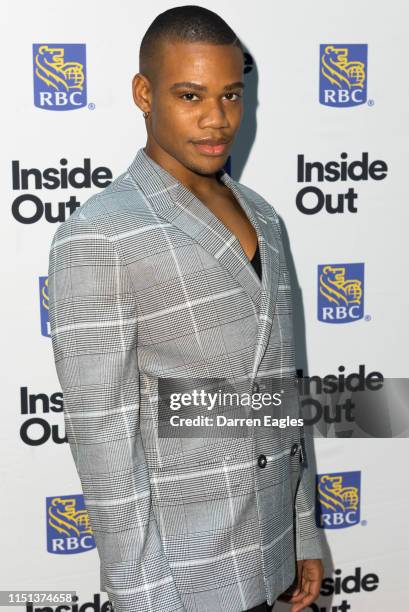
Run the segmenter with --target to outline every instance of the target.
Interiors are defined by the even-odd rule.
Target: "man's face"
[[[160,60],[151,84],[151,115],[148,125],[148,137],[154,141],[154,146],[159,147],[185,167],[200,174],[212,174],[221,168],[226,162],[242,117],[243,107],[243,54],[238,47],[231,45],[214,45],[203,43],[164,42],[159,52]]]

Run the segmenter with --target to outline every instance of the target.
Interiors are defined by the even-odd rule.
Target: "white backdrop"
[[[341,365],[348,375],[364,365],[366,374],[376,371],[389,378],[407,377],[407,363],[409,294],[406,287],[408,208],[407,199],[409,96],[408,80],[404,73],[409,13],[405,0],[329,3],[322,0],[267,1],[221,0],[200,2],[225,18],[245,44],[251,57],[246,77],[246,113],[231,159],[231,175],[262,194],[278,211],[286,232],[296,300],[297,363],[304,376],[338,374]],[[3,289],[3,406],[1,428],[1,537],[0,586],[2,590],[77,590],[79,610],[103,611],[107,596],[99,591],[99,562],[81,500],[81,487],[64,434],[61,396],[47,330],[47,275],[50,240],[57,227],[58,202],[63,216],[71,214],[64,204],[74,195],[81,204],[101,186],[47,188],[32,175],[25,186],[18,182],[16,169],[36,169],[39,176],[48,168],[75,168],[90,158],[91,168],[104,167],[115,177],[124,171],[145,141],[144,121],[131,96],[131,79],[137,70],[140,39],[155,16],[176,3],[163,0],[149,3],[70,0],[69,4],[7,0],[1,10],[2,77],[1,234]],[[404,609],[407,598],[408,535],[406,523],[409,509],[405,472],[408,448],[406,439],[317,439],[315,443],[319,475],[340,474],[342,509],[337,517],[332,513],[324,531],[328,545],[322,596],[312,607],[313,611]],[[44,109],[34,105],[34,93],[43,87],[33,69],[33,44],[65,49],[65,61],[79,61],[67,45],[86,45],[84,106],[71,110]],[[364,281],[350,277],[360,289],[361,318],[342,323],[319,321],[317,266],[342,267],[348,277],[348,264],[364,263]],[[361,159],[366,151],[370,162],[381,159],[387,167],[383,180],[297,182],[297,155],[309,162],[339,161],[344,152],[350,162]],[[366,99],[360,105],[335,107],[320,103],[319,88],[330,86],[321,72],[320,45],[333,46],[339,59],[335,73],[349,76],[337,90],[366,90]],[[338,195],[354,188],[356,212],[329,213],[325,208],[315,214],[304,214],[296,205],[297,194],[305,186],[316,186],[336,203]],[[317,201],[312,194],[302,201],[311,209]],[[280,603],[277,612],[290,609]],[[361,580],[343,579],[358,574]]]

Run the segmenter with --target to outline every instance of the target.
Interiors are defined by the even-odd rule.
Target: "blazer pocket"
[[[239,460],[244,460],[251,455],[251,440],[247,439],[223,438],[208,438],[170,439],[158,439],[158,454],[148,463],[151,471],[156,472],[161,472],[169,470],[174,470],[181,471],[196,467],[216,466],[225,463],[230,463]],[[169,452],[172,448],[174,452]]]

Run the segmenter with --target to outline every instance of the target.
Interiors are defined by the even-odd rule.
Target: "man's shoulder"
[[[58,226],[53,239],[69,236],[70,234],[84,231],[89,232],[101,232],[109,235],[115,232],[115,224],[121,213],[131,215],[137,215],[146,208],[146,201],[140,189],[135,183],[127,170],[114,179],[109,185],[91,196]]]
[[[142,192],[129,173],[129,171],[125,171],[117,177],[106,187],[97,193],[89,197],[75,213],[88,221],[97,223],[107,221],[108,217],[112,219],[115,214],[121,212],[142,210],[146,205],[145,199]]]

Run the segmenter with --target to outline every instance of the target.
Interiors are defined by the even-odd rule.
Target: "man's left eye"
[[[241,95],[237,93],[235,93],[231,92],[224,95],[231,96],[236,96],[236,100],[242,97],[241,96]]]

